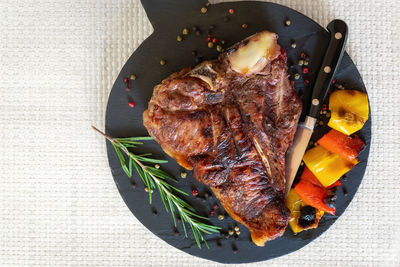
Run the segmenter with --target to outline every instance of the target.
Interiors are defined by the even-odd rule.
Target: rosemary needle
[[[120,161],[122,169],[124,170],[128,177],[132,177],[133,169],[134,168],[145,185],[149,189],[149,202],[152,203],[152,189],[157,188],[165,208],[168,213],[170,211],[176,228],[175,208],[177,211],[182,221],[181,222],[185,233],[185,237],[188,237],[185,222],[189,225],[197,244],[200,249],[202,240],[208,248],[208,245],[203,236],[205,234],[218,233],[221,228],[200,221],[199,219],[208,220],[208,219],[197,214],[194,208],[176,194],[179,193],[187,196],[187,193],[169,184],[166,180],[168,179],[177,182],[177,179],[169,174],[158,168],[145,165],[146,163],[159,164],[166,163],[168,161],[151,158],[150,159],[151,153],[137,155],[130,151],[129,148],[134,148],[139,145],[143,145],[142,141],[154,140],[150,137],[112,138],[92,125],[93,129],[105,137],[113,146]],[[128,163],[123,154],[123,153],[128,156]]]

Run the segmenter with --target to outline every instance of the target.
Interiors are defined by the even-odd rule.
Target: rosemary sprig
[[[188,238],[185,222],[189,225],[198,246],[201,249],[201,242],[203,240],[208,249],[209,247],[203,236],[205,234],[218,233],[221,228],[200,221],[199,219],[208,220],[208,218],[201,216],[196,213],[196,210],[176,194],[177,193],[187,196],[187,193],[169,184],[166,180],[168,179],[177,182],[177,179],[169,174],[160,169],[146,165],[144,163],[151,163],[158,164],[167,163],[167,160],[162,160],[150,158],[151,153],[141,155],[137,155],[129,151],[129,148],[134,148],[138,145],[144,144],[141,141],[154,140],[150,137],[112,138],[92,125],[92,128],[105,137],[113,146],[120,161],[121,165],[127,176],[131,178],[133,173],[133,167],[136,171],[149,191],[149,202],[152,203],[152,189],[157,188],[165,208],[168,213],[170,210],[176,228],[177,225],[175,215],[175,209],[177,210],[181,218],[182,225],[185,233],[185,237]],[[124,152],[128,157],[128,163],[123,154]]]

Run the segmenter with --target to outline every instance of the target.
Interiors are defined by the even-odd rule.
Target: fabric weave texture
[[[91,123],[104,129],[105,110],[109,92],[123,64],[144,39],[151,34],[152,29],[139,0],[22,0],[14,1],[0,0],[0,231],[0,266],[222,266],[217,263],[193,257],[170,246],[143,227],[126,207],[117,190],[109,169],[104,140],[90,128]],[[247,266],[400,266],[400,181],[399,92],[400,22],[398,14],[400,4],[399,0],[286,0],[274,1],[299,11],[323,25],[337,17],[348,22],[350,31],[347,50],[360,71],[369,94],[372,114],[372,144],[366,174],[358,192],[347,210],[327,232],[306,247],[287,256]]]

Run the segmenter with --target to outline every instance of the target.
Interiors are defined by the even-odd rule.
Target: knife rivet
[[[335,39],[340,40],[342,38],[342,34],[340,32],[336,32],[338,33],[335,33]]]
[[[317,99],[313,99],[312,102],[313,105],[315,106],[319,105],[319,100]]]
[[[329,66],[325,66],[324,69],[325,74],[326,73],[330,73],[331,71],[331,67]]]

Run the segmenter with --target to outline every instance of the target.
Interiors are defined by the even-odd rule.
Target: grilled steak
[[[264,31],[254,35],[236,44],[214,61],[206,61],[193,68],[187,68],[168,77],[155,87],[148,108],[143,115],[144,124],[151,136],[162,146],[163,150],[185,168],[194,171],[195,178],[211,188],[227,212],[236,220],[249,228],[254,243],[262,247],[267,241],[282,235],[287,225],[290,214],[285,206],[285,154],[292,141],[301,111],[301,102],[288,78],[285,52],[278,47],[276,34]]]

